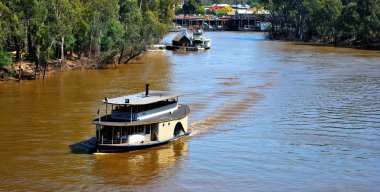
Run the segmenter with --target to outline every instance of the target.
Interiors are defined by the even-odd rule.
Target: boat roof
[[[184,37],[185,37],[189,40],[191,39],[185,34],[177,34],[173,39],[172,41],[179,41]]]
[[[149,96],[147,97],[145,96],[145,92],[136,93],[136,94],[129,95],[113,98],[107,98],[107,102],[106,100],[102,100],[104,103],[120,105],[144,105],[154,103],[165,100],[170,99],[184,95],[182,94],[184,93],[180,93],[168,91],[149,91]],[[125,101],[127,100],[128,102]]]

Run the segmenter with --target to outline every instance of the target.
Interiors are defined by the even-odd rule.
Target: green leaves
[[[273,38],[278,39],[296,39],[308,41],[314,39],[329,43],[333,42],[337,44],[342,43],[350,43],[354,42],[358,45],[367,46],[380,42],[380,0],[354,0],[346,1],[336,0],[292,0],[288,1],[272,0],[259,0],[270,12],[271,21],[273,26],[270,33]]]
[[[12,65],[11,53],[4,51],[1,49],[0,50],[0,68],[1,70],[4,66],[8,66]]]
[[[37,63],[47,63],[52,59],[56,59],[63,60],[66,52],[77,53],[79,59],[83,56],[96,60],[104,54],[108,57],[117,55],[118,54],[123,55],[124,50],[139,50],[137,52],[133,51],[133,56],[144,50],[146,45],[158,42],[167,32],[174,16],[174,8],[177,2],[176,0],[157,0],[153,1],[137,0],[0,0],[0,46],[10,51],[16,51],[16,60],[20,58],[21,52],[26,52],[28,56],[27,59]],[[7,52],[2,51],[3,63],[9,64],[8,56]]]
[[[201,5],[201,3],[199,3],[194,0],[185,0],[183,7],[182,7],[185,14],[193,14],[197,13],[197,11]]]

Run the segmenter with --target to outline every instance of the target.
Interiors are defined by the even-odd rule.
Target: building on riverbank
[[[252,11],[245,10],[241,10],[231,14],[220,17],[213,15],[177,15],[173,20],[174,24],[180,26],[185,27],[189,29],[196,29],[201,28],[205,30],[210,30],[231,31],[237,31],[242,28],[246,26],[254,26],[254,31],[265,31],[265,27],[268,23],[269,19],[267,14],[261,15],[263,14],[256,14]]]
[[[269,21],[269,12],[263,9],[253,8],[246,4],[235,4],[231,5],[227,4],[213,4],[208,6],[204,6],[206,13],[205,15],[189,14],[186,15],[182,14],[177,15],[173,20],[173,26],[180,26],[185,27],[191,30],[200,28],[206,30],[218,30],[225,31],[223,30],[234,31],[242,31],[242,29],[248,29],[251,31],[264,31],[268,25]]]

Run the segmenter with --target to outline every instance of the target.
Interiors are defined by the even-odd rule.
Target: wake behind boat
[[[147,148],[163,144],[180,138],[189,135],[188,122],[188,117],[190,110],[188,106],[178,104],[178,98],[184,94],[165,91],[149,91],[149,84],[147,84],[145,92],[113,98],[106,98],[102,101],[106,104],[106,115],[93,120],[92,123],[96,125],[97,152],[121,152]],[[108,106],[111,105],[111,110],[110,114],[107,113]]]

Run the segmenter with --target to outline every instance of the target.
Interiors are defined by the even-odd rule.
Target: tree
[[[118,64],[122,63],[123,57],[127,57],[126,62],[127,62],[131,59],[136,57],[141,51],[141,46],[137,45],[143,39],[140,39],[142,32],[143,18],[141,10],[138,6],[137,2],[132,0],[123,0],[119,2],[120,6],[120,10],[119,12],[120,18],[120,22],[122,23],[125,30],[122,37],[123,41],[119,45],[119,55]]]
[[[0,70],[5,66],[11,66],[12,64],[11,53],[10,53],[6,51],[2,51],[4,50],[0,49]]]
[[[357,5],[355,2],[351,2],[344,6],[342,9],[340,17],[338,19],[337,26],[338,30],[338,34],[340,37],[339,41],[344,41],[351,38],[355,37],[359,32],[360,26],[360,17],[358,13],[357,12]]]
[[[357,37],[362,43],[368,46],[376,41],[379,41],[380,35],[380,0],[357,0],[357,8],[356,10],[358,14],[360,19],[359,32]]]
[[[204,15],[206,14],[206,9],[202,6],[198,7],[198,8],[196,12],[197,14]]]
[[[182,7],[185,14],[193,14],[197,13],[197,11],[201,5],[200,5],[194,0],[186,0],[184,3],[183,7]]]
[[[25,52],[28,60],[35,63],[35,75],[39,66],[44,66],[44,75],[49,64],[58,61],[62,67],[68,54],[72,59],[76,53],[79,59],[85,58],[90,63],[97,63],[98,68],[113,62],[118,55],[118,63],[125,63],[141,54],[146,45],[158,42],[168,30],[171,24],[177,2],[176,0],[157,0],[153,1],[137,0],[0,0],[0,46],[2,61],[8,64],[9,58],[9,52],[16,51],[15,61],[21,60],[21,52]],[[201,4],[200,0],[191,0],[194,5]]]

